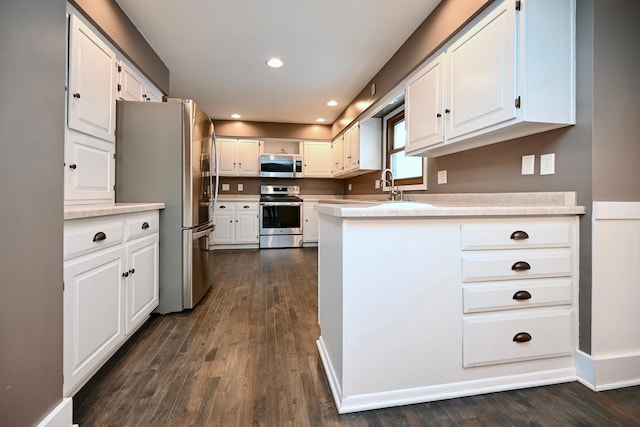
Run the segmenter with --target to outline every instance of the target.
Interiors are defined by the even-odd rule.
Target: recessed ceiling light
[[[230,117],[234,119],[240,119],[241,117],[241,115],[236,113],[232,113]]]
[[[275,68],[279,68],[283,66],[284,64],[282,60],[276,57],[272,58],[271,58],[266,62],[269,67]]]
[[[330,107],[336,106],[338,105],[337,101],[333,100],[331,100],[326,103],[327,106],[332,106]]]
[[[316,121],[318,123],[324,123],[326,120],[323,118],[317,118]]]

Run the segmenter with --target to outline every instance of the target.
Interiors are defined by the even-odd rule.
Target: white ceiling
[[[230,119],[230,113],[240,113],[243,120],[292,123],[314,123],[319,116],[331,124],[432,11],[441,0],[139,0],[116,0],[170,70],[170,96],[194,99],[214,119]],[[271,56],[281,57],[286,64],[280,69],[269,69],[264,63]],[[340,104],[336,107],[325,106],[331,98]]]

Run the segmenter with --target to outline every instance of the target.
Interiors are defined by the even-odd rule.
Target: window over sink
[[[392,170],[396,186],[403,190],[426,190],[426,166],[427,162],[425,158],[406,156],[405,149],[407,138],[404,104],[384,116],[383,121],[384,133],[383,133],[385,152],[385,163],[384,168],[389,168]]]

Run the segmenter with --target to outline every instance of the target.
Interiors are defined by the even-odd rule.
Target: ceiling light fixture
[[[232,113],[230,117],[234,119],[240,119],[241,117],[241,115],[236,113]]]
[[[266,62],[269,67],[275,68],[279,68],[283,66],[284,64],[282,60],[276,57],[272,57],[274,58],[271,58]]]
[[[317,118],[316,121],[318,123],[324,123],[326,120],[323,118]]]
[[[331,100],[326,103],[327,106],[333,107],[338,105],[337,101],[333,100]]]

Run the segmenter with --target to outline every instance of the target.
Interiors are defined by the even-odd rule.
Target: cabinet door
[[[318,214],[314,208],[317,202],[304,202],[303,207],[304,226],[303,227],[303,242],[318,242]]]
[[[303,171],[305,177],[331,177],[331,143],[318,141],[305,141],[303,145],[303,158],[304,162]]]
[[[258,243],[259,239],[258,234],[258,211],[252,210],[244,210],[238,211],[236,208],[235,217],[235,243]]]
[[[117,95],[117,63],[115,53],[76,16],[71,15],[70,25],[68,109],[68,127],[110,141],[115,141],[115,99]]]
[[[444,107],[444,84],[443,80],[444,54],[440,54],[419,73],[407,83],[406,92],[406,111],[407,135],[406,152],[411,153],[429,146],[443,142],[444,138],[443,129],[443,123],[445,112]]]
[[[238,140],[236,143],[237,160],[238,164],[237,170],[237,174],[243,176],[259,176],[259,142],[255,140]]]
[[[119,78],[118,93],[120,99],[131,101],[141,101],[145,99],[145,78],[134,69],[130,67],[125,63],[121,61],[119,65]]]
[[[351,128],[348,128],[344,133],[342,137],[342,170],[345,172],[349,172],[351,169],[352,154],[351,151]]]
[[[128,334],[144,321],[147,317],[159,303],[159,287],[158,274],[159,270],[158,259],[158,234],[139,239],[128,244],[126,249],[127,259],[126,300],[126,317],[125,334]]]
[[[64,269],[63,346],[63,364],[64,378],[63,393],[66,395],[101,363],[124,339],[124,279],[122,275],[125,261],[125,249],[120,246],[99,252],[89,257],[84,257],[65,263]]]
[[[350,127],[349,149],[350,155],[349,154],[350,167],[349,165],[350,170],[355,170],[359,168],[360,162],[360,125],[361,124],[357,123]]]
[[[153,102],[162,102],[163,96],[162,92],[159,90],[149,82],[147,82],[145,86],[145,91],[146,97],[144,98],[148,101]]]
[[[213,233],[213,244],[229,244],[234,243],[234,236],[235,232],[234,221],[235,219],[233,210],[225,210],[217,208],[216,209],[214,216],[215,229]]]
[[[236,162],[235,140],[229,139],[217,139],[218,150],[219,158],[219,176],[236,176]]]
[[[67,130],[65,140],[65,200],[72,201],[82,200],[105,201],[114,200],[115,167],[114,150],[114,144],[79,132]]]
[[[448,65],[447,70],[447,109],[448,107],[446,136],[448,140],[461,136],[516,117],[515,99],[516,95],[516,24],[515,9],[512,2],[506,2],[477,24],[447,50]]]
[[[335,176],[339,175],[343,173],[343,155],[344,135],[342,135],[336,139],[332,145],[332,175]]]

